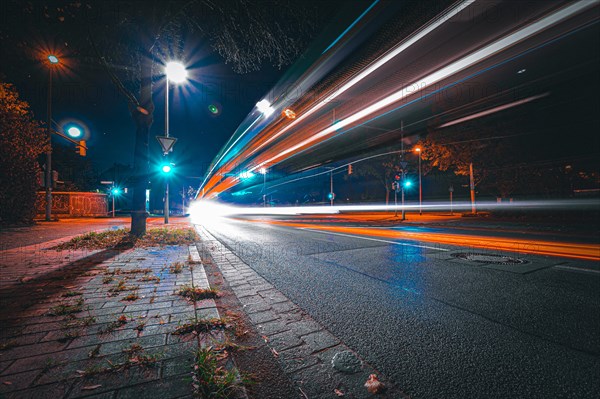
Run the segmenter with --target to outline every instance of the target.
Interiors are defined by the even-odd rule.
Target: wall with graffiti
[[[52,214],[59,216],[108,216],[108,200],[106,194],[97,193],[75,192],[52,192]],[[37,192],[38,197],[36,204],[38,216],[45,214],[45,192]]]

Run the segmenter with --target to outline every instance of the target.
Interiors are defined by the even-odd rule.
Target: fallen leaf
[[[86,372],[83,370],[76,370],[77,373],[81,374],[85,374]]]
[[[381,392],[384,388],[384,384],[379,381],[377,375],[375,374],[371,374],[365,384],[364,384],[367,389],[369,393],[375,394]]]
[[[344,395],[344,393],[338,389],[334,389],[334,393],[339,397],[345,396]]]
[[[279,353],[273,348],[271,348],[271,350],[273,354],[275,357],[279,357]]]
[[[6,385],[12,385],[12,382],[8,381],[4,381],[3,384]]]
[[[268,343],[269,339],[267,336],[263,335],[262,336],[262,337],[265,343]]]
[[[80,389],[85,390],[94,390],[99,388],[103,385],[98,384],[96,385],[84,386]]]

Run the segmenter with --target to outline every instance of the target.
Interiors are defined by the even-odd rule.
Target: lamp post
[[[414,149],[418,154],[418,163],[419,183],[419,214],[422,215],[422,184],[421,163],[421,149],[422,148],[418,147]]]
[[[48,55],[48,61],[50,65],[49,70],[48,88],[47,97],[47,137],[49,141],[48,145],[48,149],[46,153],[45,187],[46,208],[45,209],[45,220],[50,222],[51,218],[52,198],[52,170],[51,159],[52,155],[51,132],[52,108],[51,110],[52,96],[52,81],[54,64],[55,65],[59,63],[58,57],[54,55]]]
[[[259,173],[263,175],[263,207],[266,207],[266,176],[267,172],[266,168],[262,167],[259,169]]]
[[[187,77],[187,72],[183,64],[176,62],[167,62],[165,69],[166,80],[165,103],[165,137],[169,138],[169,81],[173,81],[175,83],[181,83],[185,81]],[[168,225],[169,221],[169,173],[171,170],[170,166],[166,165],[162,168],[166,176],[164,211],[164,223]],[[167,152],[163,156],[168,157]],[[164,169],[168,167],[168,171]]]

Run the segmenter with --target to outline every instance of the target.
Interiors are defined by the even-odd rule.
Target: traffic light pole
[[[330,202],[330,206],[333,206],[334,202],[333,182],[333,168],[330,173],[330,195],[331,197]]]
[[[48,95],[47,100],[47,128],[48,148],[46,152],[45,188],[46,192],[45,193],[46,204],[45,211],[45,221],[51,221],[52,197],[52,172],[51,159],[52,153],[51,130],[51,109],[52,87],[52,78],[53,70],[50,66],[49,73]]]
[[[165,103],[165,137],[169,138],[169,79],[167,76],[166,81],[166,85],[165,96],[166,94]],[[165,177],[165,189],[164,212],[164,224],[169,224],[169,176],[168,173]],[[167,159],[167,153],[164,154],[165,159]]]

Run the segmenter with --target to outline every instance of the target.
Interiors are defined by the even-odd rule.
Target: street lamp
[[[168,62],[165,67],[166,82],[165,101],[165,137],[169,138],[169,81],[176,83],[183,83],[187,78],[188,74],[183,64],[176,62]],[[167,176],[165,190],[164,219],[165,224],[169,224],[169,180]],[[164,165],[162,169],[165,174],[169,174],[172,168],[168,165]],[[163,156],[167,157],[166,152]],[[168,171],[164,169],[168,167]]]
[[[418,153],[418,162],[419,182],[419,212],[421,216],[422,214],[422,185],[421,164],[421,155],[422,151],[420,147],[416,147],[414,151]]]
[[[116,187],[114,187],[111,189],[112,199],[112,216],[114,219],[115,215],[115,197],[120,194],[120,189]]]
[[[82,132],[80,128],[75,126],[72,126],[67,129],[67,133],[70,137],[75,138],[79,138],[80,136],[81,138]]]
[[[267,169],[263,167],[262,166],[259,170],[259,173],[263,175],[263,207],[266,207],[266,179]]]
[[[47,136],[49,141],[48,145],[48,149],[46,153],[45,188],[46,193],[45,198],[46,196],[45,220],[50,222],[51,218],[52,198],[52,164],[51,160],[52,154],[51,131],[52,109],[51,110],[52,96],[52,79],[54,66],[58,64],[59,60],[57,56],[50,54],[47,58],[50,65],[49,70],[48,88],[47,97]]]

